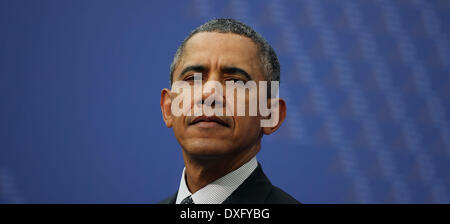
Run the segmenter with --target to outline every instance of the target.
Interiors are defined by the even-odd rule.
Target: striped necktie
[[[180,204],[195,204],[192,199],[191,196],[190,196],[186,197],[186,198],[182,200]]]

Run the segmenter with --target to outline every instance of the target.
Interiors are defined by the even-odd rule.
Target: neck
[[[258,144],[253,145],[250,149],[244,150],[237,154],[211,158],[207,158],[203,157],[199,158],[198,156],[190,155],[183,150],[183,156],[186,169],[185,172],[186,183],[189,189],[192,194],[214,181],[219,178],[224,176],[229,173],[237,169],[252,159],[256,155],[260,148],[260,143],[256,143]]]

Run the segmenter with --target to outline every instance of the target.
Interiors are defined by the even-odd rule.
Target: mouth
[[[209,127],[229,127],[229,125],[224,121],[218,117],[216,116],[201,116],[197,117],[189,124],[193,126],[204,127],[208,128]]]

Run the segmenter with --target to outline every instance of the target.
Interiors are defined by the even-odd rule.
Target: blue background
[[[275,48],[282,66],[280,95],[288,102],[288,118],[278,132],[263,139],[263,146],[258,158],[271,181],[304,203],[448,203],[450,180],[450,77],[449,69],[450,46],[449,42],[450,0],[383,1],[206,1],[120,1],[0,0],[0,203],[155,203],[177,191],[183,165],[180,148],[171,131],[164,126],[159,107],[160,90],[169,85],[169,66],[176,48],[192,29],[213,17],[232,17],[248,23],[264,36]]]

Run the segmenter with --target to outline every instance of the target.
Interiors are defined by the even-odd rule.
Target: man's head
[[[215,19],[210,21],[209,21],[193,30],[184,40],[177,50],[173,59],[172,63],[170,67],[170,84],[174,83],[173,82],[173,75],[176,68],[179,62],[182,58],[186,44],[195,34],[203,32],[231,33],[246,37],[250,39],[257,45],[258,51],[258,56],[262,66],[264,68],[267,81],[280,81],[280,67],[278,59],[276,54],[272,47],[268,43],[262,36],[247,25],[243,23],[236,20],[230,19]]]
[[[227,81],[241,81],[245,83],[249,81],[280,81],[280,68],[277,57],[273,49],[261,36],[248,26],[235,20],[227,19],[216,19],[208,22],[193,30],[178,49],[172,62],[170,74],[171,84],[178,81],[184,81],[193,86],[195,73],[202,73],[203,83],[214,81],[224,86]],[[161,108],[166,126],[173,127],[175,135],[183,149],[183,153],[202,158],[217,158],[225,156],[254,156],[258,151],[261,138],[263,134],[270,134],[278,129],[285,117],[286,107],[283,99],[267,97],[267,101],[277,100],[277,125],[270,127],[261,127],[259,122],[269,116],[236,116],[201,116],[187,115],[175,116],[171,108],[174,98],[183,93],[177,93],[165,88],[161,94]],[[217,96],[216,100],[223,103],[224,109],[236,106],[237,99],[232,102],[225,96],[231,93],[223,93],[223,95]],[[199,104],[203,104],[206,99],[217,92],[203,91],[199,99],[191,98],[192,107]],[[247,94],[243,96],[247,112],[249,103],[258,100],[253,96]],[[214,103],[208,106],[214,107]]]

